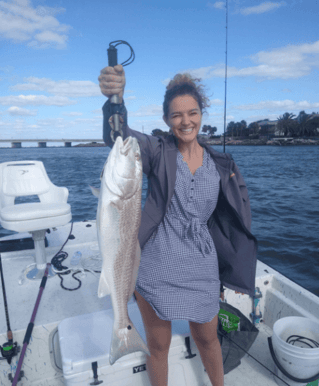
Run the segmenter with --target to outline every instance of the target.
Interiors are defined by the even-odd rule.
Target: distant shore
[[[319,139],[284,138],[269,140],[265,139],[254,139],[232,140],[226,140],[225,145],[228,146],[300,146],[319,145]],[[106,145],[100,141],[95,143],[79,144],[72,147],[105,147]],[[205,139],[205,143],[209,145],[223,145],[223,139]]]
[[[254,139],[232,140],[226,140],[225,144],[228,146],[294,146],[315,145],[319,145],[319,139],[315,139],[289,138],[282,138],[280,139],[274,139],[270,140],[264,139]],[[213,145],[223,145],[223,140],[213,140],[209,139],[206,143]]]

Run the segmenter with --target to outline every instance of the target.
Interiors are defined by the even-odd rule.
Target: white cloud
[[[10,115],[15,116],[36,116],[37,114],[37,110],[30,110],[22,108],[16,106],[12,106],[7,110]]]
[[[66,116],[72,116],[70,117],[75,116],[81,116],[84,114],[80,112],[68,112],[70,113],[65,112],[65,113],[62,114]]]
[[[224,102],[222,100],[218,99],[212,99],[214,100],[210,100],[210,103],[213,105],[223,105]]]
[[[70,97],[84,97],[101,96],[101,92],[98,85],[90,81],[80,81],[64,80],[56,81],[46,78],[27,77],[29,78],[24,78],[24,83],[13,86],[9,89],[16,91],[24,91],[28,90],[39,91],[45,91],[51,94],[59,96]]]
[[[223,1],[218,1],[213,4],[211,3],[206,4],[211,8],[222,9],[225,9],[225,2]]]
[[[190,69],[178,71],[181,73],[188,73],[193,76],[193,77],[202,79],[202,80],[211,78],[211,77],[215,75],[212,75],[212,72],[215,67],[210,66],[208,67],[203,67],[195,69]],[[165,86],[167,86],[172,79],[173,78],[167,78],[160,82]],[[224,76],[225,74],[225,68],[224,70]]]
[[[283,100],[281,101],[263,101],[253,104],[238,105],[233,107],[234,109],[243,110],[261,110],[286,111],[299,111],[309,109],[315,109],[319,108],[319,102],[312,103],[307,101],[303,101],[297,102],[290,100]]]
[[[77,119],[69,121],[69,120],[62,118],[53,118],[37,119],[33,122],[29,124],[23,119],[18,119],[7,121],[0,121],[0,127],[1,125],[6,128],[7,133],[3,133],[4,129],[1,129],[0,134],[4,136],[9,133],[14,136],[14,131],[23,130],[29,133],[29,128],[41,132],[51,133],[50,138],[55,135],[55,138],[66,138],[75,137],[81,136],[81,134],[87,127],[89,132],[98,129],[101,137],[101,118],[91,119]]]
[[[310,74],[313,69],[319,69],[319,40],[313,43],[308,43],[300,45],[290,45],[269,51],[261,51],[256,54],[250,56],[251,61],[257,65],[243,68],[227,67],[227,77],[243,77],[254,76],[260,79],[285,79],[298,78]],[[189,69],[181,72],[188,72],[192,75],[204,79],[208,79],[214,77],[224,78],[225,74],[225,70],[224,65],[204,67],[196,69]],[[166,86],[170,79],[165,79],[162,83]]]
[[[280,8],[280,7],[285,5],[287,4],[283,1],[279,2],[281,3],[275,2],[265,2],[261,4],[255,6],[243,8],[240,11],[241,14],[244,15],[259,14],[271,11],[272,10]]]
[[[148,134],[150,135],[153,130],[157,128],[158,128],[164,131],[169,131],[169,128],[161,118],[157,119],[153,119],[151,120],[143,119],[137,119],[133,122],[129,124],[130,128],[137,131],[142,132],[144,127],[144,134]]]
[[[10,0],[5,1],[0,1],[0,33],[4,39],[10,40],[16,43],[27,43],[29,47],[42,48],[52,47],[60,49],[65,48],[68,37],[67,34],[71,27],[60,23],[55,17],[56,14],[64,12],[64,8],[56,8],[41,6],[33,7],[31,1],[27,0]]]
[[[88,125],[92,125],[101,127],[101,118],[97,117],[95,118],[78,118],[74,120],[75,124],[79,124],[79,123]]]
[[[0,105],[10,105],[21,106],[32,105],[36,106],[40,105],[53,106],[63,106],[72,105],[77,103],[77,101],[71,100],[69,98],[61,96],[49,96],[49,97],[42,95],[21,95],[17,96],[10,96],[0,97]]]
[[[246,120],[247,124],[249,124],[249,123],[263,120],[267,119],[271,121],[277,120],[278,116],[278,114],[266,114],[268,115],[262,114],[258,114],[260,115],[252,115],[248,116]]]
[[[74,121],[68,121],[63,118],[48,118],[44,119],[38,119],[36,122],[39,127],[43,127],[46,128],[50,127],[54,127],[55,130],[53,131],[55,132],[56,129],[68,129],[72,126],[74,125]],[[68,136],[67,132],[64,136]]]
[[[163,109],[162,105],[157,105],[153,104],[153,105],[144,106],[140,107],[137,111],[133,112],[130,112],[130,116],[133,117],[137,117],[156,116],[162,116],[163,114]]]

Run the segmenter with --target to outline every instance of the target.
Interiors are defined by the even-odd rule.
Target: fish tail
[[[141,351],[150,356],[150,353],[146,345],[131,321],[129,321],[128,326],[124,328],[113,331],[111,346],[109,357],[109,361],[112,366],[119,358],[134,352]]]

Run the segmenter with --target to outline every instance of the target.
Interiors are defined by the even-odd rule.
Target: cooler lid
[[[92,362],[98,361],[98,367],[109,365],[108,356],[110,346],[113,320],[113,310],[109,309],[103,311],[71,317],[63,320],[58,327],[60,348],[63,371],[63,375],[72,375],[87,371],[92,369]]]
[[[112,308],[105,310],[93,313],[81,315],[64,319],[58,326],[60,347],[63,371],[64,375],[72,375],[87,371],[92,370],[92,362],[98,361],[98,367],[110,366],[109,361],[109,351],[111,343],[114,316]],[[188,321],[184,320],[176,320],[172,322],[172,336],[171,347],[173,347],[186,344],[184,337],[190,336],[190,331]],[[146,336],[142,319],[137,303],[128,303],[128,313],[135,327],[146,344]],[[132,353],[121,358],[115,363],[129,361],[137,357],[136,353]]]

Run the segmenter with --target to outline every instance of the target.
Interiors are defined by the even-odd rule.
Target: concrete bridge
[[[83,143],[100,142],[104,143],[103,139],[0,139],[0,143],[5,142],[11,142],[11,147],[14,148],[21,148],[23,142],[36,142],[38,143],[38,147],[43,148],[47,147],[47,143],[50,142],[64,142],[64,146],[67,147],[71,147],[73,142]]]

